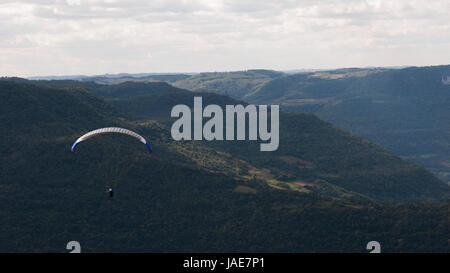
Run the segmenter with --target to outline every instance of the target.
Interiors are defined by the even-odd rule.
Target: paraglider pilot
[[[152,149],[150,145],[145,138],[144,138],[140,135],[132,131],[123,128],[115,127],[105,127],[107,128],[102,128],[91,131],[83,135],[76,140],[73,144],[70,151],[74,152],[76,147],[78,146],[78,144],[92,137],[103,134],[110,133],[116,133],[128,135],[137,139],[142,143],[146,145],[148,149],[149,153],[152,153]],[[112,187],[107,187],[106,189],[106,193],[108,194],[110,198],[112,198],[114,194]]]
[[[111,187],[107,187],[106,189],[106,193],[109,194],[109,197],[112,198],[114,194],[114,192],[112,188]]]

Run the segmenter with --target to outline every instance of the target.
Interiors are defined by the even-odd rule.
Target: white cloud
[[[97,0],[29,0],[17,1],[3,0],[0,4],[0,75],[16,75],[23,76],[49,74],[95,74],[125,72],[216,71],[256,68],[285,69],[385,65],[424,65],[450,63],[450,2],[444,0],[428,1],[411,0],[407,1],[315,0],[298,1],[240,0],[163,0],[154,1],[142,0],[101,1]]]
[[[79,5],[81,4],[81,0],[66,0],[66,3],[69,5]]]

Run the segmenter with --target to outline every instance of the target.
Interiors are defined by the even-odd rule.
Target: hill
[[[172,82],[186,78],[191,76],[190,74],[174,73],[170,73],[166,74],[162,73],[139,73],[135,74],[123,73],[117,74],[110,74],[90,76],[83,75],[65,76],[41,76],[31,77],[27,79],[34,80],[56,80],[63,81],[68,80],[83,81],[94,82],[100,84],[117,84],[130,81],[139,82]]]
[[[249,70],[245,71],[221,72],[211,72],[196,74],[186,78],[172,82],[173,85],[181,88],[199,92],[211,92],[219,94],[224,94],[237,99],[241,99],[248,93],[258,88],[265,83],[273,79],[281,77],[286,74],[281,72],[269,70]]]
[[[256,142],[239,142],[235,143],[219,142],[205,143],[215,150],[220,150],[230,155],[235,161],[236,157],[250,165],[243,170],[274,184],[298,188],[298,185],[308,184],[312,187],[319,187],[323,186],[325,191],[341,191],[346,194],[356,193],[375,200],[384,201],[398,201],[419,200],[428,196],[446,196],[450,189],[421,167],[401,160],[380,147],[361,138],[350,134],[322,121],[311,115],[281,112],[280,117],[280,145],[278,150],[261,156]],[[156,119],[170,123],[174,119],[167,119],[173,106],[180,103],[193,107],[193,96],[202,95],[204,104],[235,105],[243,102],[233,101],[228,98],[207,93],[196,93],[185,92],[177,94],[176,98],[171,94],[148,95],[126,100],[117,100],[111,101],[115,106],[141,120]],[[171,107],[160,107],[167,104]]]
[[[190,90],[226,94],[249,103],[279,103],[285,111],[312,113],[320,118],[370,140],[407,160],[425,167],[446,182],[450,184],[450,152],[448,144],[450,140],[449,128],[450,120],[448,110],[450,79],[449,66],[435,66],[433,67],[408,67],[400,69],[376,68],[350,68],[325,71],[314,71],[295,74],[272,74],[268,77],[257,74],[241,72],[215,73],[204,73],[173,82],[173,84]]]
[[[403,161],[370,142],[345,132],[310,115],[281,112],[280,145],[278,151],[261,155],[258,147],[259,143],[248,141],[222,142],[195,142],[195,147],[202,147],[202,155],[197,156],[202,159],[207,152],[211,158],[195,162],[205,168],[245,178],[252,177],[264,180],[272,186],[304,191],[313,191],[323,195],[337,197],[348,196],[379,201],[419,201],[436,199],[441,200],[447,197],[450,189],[424,169],[416,165]],[[128,117],[144,123],[148,120],[157,120],[164,123],[168,132],[174,119],[170,118],[170,111],[176,104],[184,104],[193,108],[193,96],[202,96],[204,105],[213,104],[224,106],[228,104],[234,105],[244,103],[225,96],[208,93],[195,93],[172,87],[165,83],[141,83],[130,82],[117,85],[82,84],[90,92],[103,97],[110,103],[129,115]],[[189,157],[193,157],[193,141],[179,145]],[[37,83],[53,86],[58,85],[58,81],[42,82]],[[346,73],[360,73],[360,70],[353,70]],[[218,150],[222,151],[220,157],[216,154]],[[72,81],[69,86],[78,83]],[[218,164],[221,168],[217,169]]]
[[[268,185],[263,173],[245,179],[248,174],[234,175],[221,169],[231,170],[235,166],[229,165],[235,155],[260,167],[255,150],[248,148],[239,152],[246,143],[235,147],[229,143],[196,143],[193,150],[186,143],[172,142],[166,122],[146,119],[136,120],[117,102],[164,94],[149,90],[149,94],[129,97],[102,99],[88,90],[71,85],[66,88],[47,87],[43,82],[16,82],[0,81],[1,125],[0,219],[3,224],[0,228],[0,252],[65,252],[64,246],[70,239],[81,241],[84,252],[139,252],[143,251],[160,252],[313,252],[365,252],[364,245],[375,238],[383,242],[385,252],[396,251],[444,252],[448,249],[446,228],[449,203],[425,204],[378,204],[364,198],[357,192],[353,198],[345,198],[338,188],[332,195],[322,191],[289,190],[279,189],[286,185]],[[289,114],[282,118],[288,120],[292,116],[302,120],[296,125],[306,133],[299,139],[312,147],[321,145],[310,135],[331,134],[323,154],[317,162],[338,162],[329,155],[339,156],[333,149],[352,149],[362,160],[362,166],[355,165],[348,175],[352,177],[352,171],[363,177],[367,157],[386,160],[395,176],[385,175],[386,179],[411,179],[422,176],[416,183],[420,186],[430,187],[430,191],[420,196],[408,192],[403,198],[422,199],[435,198],[433,177],[422,169],[406,163],[384,151],[308,115]],[[148,155],[141,145],[121,136],[107,136],[83,143],[75,153],[70,152],[71,143],[83,133],[96,128],[113,125],[130,128],[150,139],[154,149],[153,155]],[[297,175],[293,169],[308,169],[307,163],[287,157],[283,166],[269,163],[266,168],[275,175],[277,169]],[[116,194],[115,200],[105,200],[104,186],[115,184]],[[225,103],[231,98],[214,95],[210,102]],[[332,171],[319,167],[312,171],[312,176]],[[346,141],[353,142],[351,146],[337,148]],[[177,96],[188,91],[176,91],[168,95]],[[283,155],[291,148],[279,146]],[[292,126],[291,134],[301,131]],[[248,166],[245,161],[235,167]],[[389,199],[389,193],[382,198]]]
[[[250,103],[275,103],[280,104],[282,109],[290,111],[312,113],[325,120],[376,143],[403,158],[418,164],[424,166],[445,181],[450,182],[450,149],[448,144],[450,140],[450,85],[448,79],[450,75],[450,66],[436,66],[432,67],[414,67],[395,70],[371,70],[370,73],[356,75],[344,71],[318,72],[293,75],[272,80],[246,96],[244,100]]]
[[[256,142],[231,142],[194,143],[198,146],[210,146],[210,154],[215,154],[215,150],[220,149],[231,158],[238,158],[249,165],[244,168],[244,176],[254,176],[262,179],[273,185],[303,190],[313,189],[334,196],[352,195],[382,201],[407,201],[446,198],[449,188],[418,166],[402,161],[373,144],[345,132],[310,115],[292,114],[281,112],[280,149],[261,158]],[[157,120],[164,123],[168,130],[174,119],[170,119],[170,111],[175,104],[185,104],[192,108],[193,97],[199,95],[203,97],[204,104],[214,104],[223,105],[244,103],[225,96],[208,93],[195,93],[172,87],[164,83],[138,83],[132,82],[115,85],[101,85],[89,83],[50,81],[38,81],[37,84],[63,87],[65,85],[72,86],[76,85],[104,98],[110,103],[129,115],[128,117],[145,123],[146,120]],[[366,74],[357,69],[340,71],[347,73]],[[222,171],[236,170],[223,165]],[[233,159],[229,164],[233,165],[240,164]],[[239,171],[234,171],[231,175],[238,175]],[[217,156],[213,156],[212,161],[218,160]],[[309,185],[303,188],[298,185]],[[310,168],[304,168],[305,163]],[[409,177],[405,174],[411,171]],[[312,128],[311,132],[306,129]]]

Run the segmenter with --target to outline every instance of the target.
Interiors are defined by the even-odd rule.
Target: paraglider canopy
[[[90,138],[101,134],[112,133],[118,133],[128,135],[134,137],[147,146],[149,153],[151,153],[152,149],[148,141],[140,135],[132,131],[123,128],[115,127],[108,127],[106,128],[102,128],[91,131],[85,134],[76,140],[73,144],[71,148],[72,153],[75,149],[78,144]]]

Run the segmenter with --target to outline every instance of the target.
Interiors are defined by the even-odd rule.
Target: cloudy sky
[[[364,66],[430,65],[450,64],[450,0],[421,1],[411,0],[380,1],[376,0],[302,0],[294,1],[272,0],[163,0],[24,0],[20,1],[0,0],[0,76],[68,75],[81,74],[88,75],[110,73],[231,71],[258,68],[281,70],[309,68],[330,68]]]

